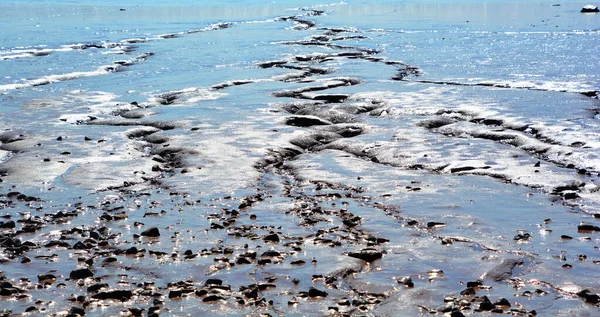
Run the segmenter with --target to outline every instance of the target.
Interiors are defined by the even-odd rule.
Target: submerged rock
[[[499,282],[507,279],[512,276],[512,272],[515,267],[524,263],[523,259],[504,259],[501,263],[485,274],[485,277]]]

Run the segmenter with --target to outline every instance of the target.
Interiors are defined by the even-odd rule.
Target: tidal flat
[[[600,172],[600,80],[596,55],[600,47],[599,14],[579,12],[587,3],[536,1],[344,1],[335,3],[220,1],[207,5],[185,0],[173,3],[122,1],[30,1],[0,3],[0,27],[9,31],[0,44],[0,316],[496,316],[595,316],[599,314]]]

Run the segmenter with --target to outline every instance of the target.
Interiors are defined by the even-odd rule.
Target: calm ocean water
[[[1,1],[0,6],[0,186],[6,199],[0,214],[14,217],[31,212],[67,210],[78,203],[99,208],[87,210],[65,226],[105,226],[121,237],[120,244],[132,243],[133,219],[181,231],[154,247],[166,251],[209,248],[219,243],[235,245],[230,234],[209,231],[214,211],[237,206],[240,198],[257,193],[270,197],[255,210],[261,225],[286,235],[314,239],[315,233],[337,227],[334,215],[309,228],[291,211],[324,186],[331,191],[351,189],[360,194],[327,206],[343,206],[363,219],[362,229],[391,240],[380,247],[386,257],[330,291],[329,300],[287,305],[299,290],[284,285],[269,293],[276,304],[258,310],[275,314],[319,315],[340,300],[359,292],[385,294],[384,299],[353,312],[377,315],[416,314],[443,307],[445,296],[458,296],[467,281],[476,280],[505,259],[525,259],[508,278],[485,283],[493,287],[480,292],[494,299],[503,297],[541,315],[594,316],[599,310],[575,295],[583,289],[600,292],[598,256],[600,200],[600,101],[600,15],[579,13],[585,2],[532,0],[492,1],[251,1],[83,1]],[[174,281],[192,280],[199,283],[209,275],[225,279],[235,289],[256,279],[296,275],[304,279],[341,270],[357,241],[339,250],[310,243],[298,257],[319,259],[319,267],[274,266],[256,270],[216,269],[212,258],[193,263],[127,258],[118,261],[140,269],[127,271],[132,280],[153,279],[160,288]],[[35,291],[36,275],[51,270],[67,277],[78,257],[70,249],[50,251],[41,247],[28,256],[56,254],[71,261],[34,261],[27,267],[12,259],[0,264],[0,268],[10,280],[28,276],[33,299],[12,301],[0,298],[0,306],[20,313],[41,297],[40,311],[51,315],[69,310],[68,296],[79,292],[76,284]],[[193,316],[195,311],[232,315],[257,313],[230,300],[214,307],[192,299],[165,303],[164,314]],[[101,208],[111,202],[130,211],[129,223],[103,222]],[[54,223],[27,238],[42,244],[61,235],[61,224]],[[9,191],[41,198],[25,206],[9,204]],[[164,218],[149,221],[141,211],[159,206],[169,211]],[[396,278],[406,274],[417,282],[413,290],[399,289]],[[89,312],[94,315],[118,313],[126,304],[116,304]],[[96,272],[119,281],[119,269],[101,267]],[[540,288],[550,296],[516,296]],[[592,230],[577,230],[580,224],[592,225]],[[442,268],[442,278],[430,272]],[[412,229],[411,218],[421,224]],[[332,232],[330,239],[344,240]],[[152,192],[152,200],[140,194]]]

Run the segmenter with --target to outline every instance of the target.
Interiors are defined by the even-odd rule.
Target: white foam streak
[[[149,52],[138,56],[130,60],[115,62],[114,64],[101,66],[92,71],[81,71],[62,74],[57,74],[49,75],[34,79],[26,80],[20,83],[0,85],[0,91],[4,91],[27,88],[45,85],[53,83],[77,79],[80,78],[104,75],[118,71],[130,65],[145,59],[151,55]]]

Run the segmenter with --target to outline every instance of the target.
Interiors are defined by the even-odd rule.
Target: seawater
[[[578,12],[587,3],[566,1],[289,1],[283,2],[239,1],[144,1],[3,1],[0,5],[0,107],[2,194],[16,191],[43,199],[30,207],[60,210],[78,202],[96,206],[118,202],[131,212],[129,219],[162,225],[169,223],[180,237],[156,245],[162,251],[209,248],[220,243],[235,244],[227,234],[209,231],[210,215],[221,207],[234,208],[239,198],[259,190],[271,196],[257,208],[258,225],[280,227],[284,234],[309,237],[327,226],[303,227],[299,219],[285,212],[297,204],[292,194],[315,194],[314,184],[321,182],[360,190],[361,195],[345,201],[347,209],[363,218],[362,228],[390,240],[383,260],[362,271],[350,282],[330,291],[329,301],[291,305],[286,304],[299,290],[287,284],[270,293],[276,304],[264,312],[301,315],[327,311],[327,307],[356,290],[386,295],[384,302],[370,305],[367,314],[426,314],[442,305],[445,296],[458,296],[465,282],[477,279],[505,258],[524,257],[527,261],[513,273],[519,280],[493,282],[489,297],[505,297],[543,315],[595,315],[598,308],[585,303],[574,294],[584,288],[598,293],[598,232],[577,232],[578,223],[597,224],[600,202],[597,179],[600,170],[599,77],[600,15]],[[331,274],[345,266],[352,244],[341,250],[307,244],[299,258],[319,258],[319,266],[297,269],[290,266],[223,270],[214,267],[211,257],[197,262],[122,259],[123,266],[143,268],[127,271],[132,280],[154,279],[160,288],[173,281],[220,277],[236,288],[257,278],[295,276],[308,281],[314,274]],[[71,262],[32,263],[28,269],[13,260],[0,265],[10,279],[45,273],[48,266],[67,277],[76,256],[68,250],[48,252],[42,248],[38,254],[57,253]],[[228,302],[220,308],[187,299],[181,302],[166,301],[166,314],[193,315],[194,310],[232,315],[254,311]],[[67,225],[106,226],[120,235],[123,246],[134,242],[129,236],[140,231],[132,225],[99,221],[99,211],[90,209]],[[260,169],[262,161],[280,148],[294,148],[301,153],[283,162],[289,172]],[[50,290],[61,297],[43,308],[50,314],[68,310],[67,297],[78,289],[72,285]],[[357,135],[326,141],[329,126],[347,125]],[[284,123],[293,116],[324,120],[323,126],[301,127]],[[164,219],[150,220],[139,211],[159,204],[169,211]],[[60,223],[44,229],[30,238],[43,243],[56,238]],[[549,296],[515,297],[514,284],[529,289],[543,288]],[[302,97],[276,97],[281,92],[329,85],[335,88],[304,91]],[[21,313],[33,302],[1,300],[2,306]],[[408,291],[398,286],[397,276],[412,275],[417,287]],[[318,95],[345,94],[343,103],[319,103]],[[116,281],[122,269],[110,267],[97,269]],[[167,194],[172,192],[199,203],[193,208]],[[1,214],[17,216],[22,210],[6,203]],[[446,225],[433,231],[422,227],[433,220]],[[524,231],[533,237],[523,243],[512,238]],[[422,229],[410,229],[406,219],[418,220]],[[114,313],[125,308],[110,304],[106,312]],[[261,67],[273,61],[290,67]],[[166,151],[174,151],[173,161],[165,163]],[[153,195],[151,201],[134,195],[149,192]],[[32,297],[51,300],[43,290]],[[443,269],[443,279],[427,272]],[[307,66],[323,71],[306,75]],[[560,239],[561,235],[574,236],[573,243]],[[291,104],[304,110],[290,114]],[[351,78],[356,84],[336,85]],[[453,245],[440,245],[454,237]]]

